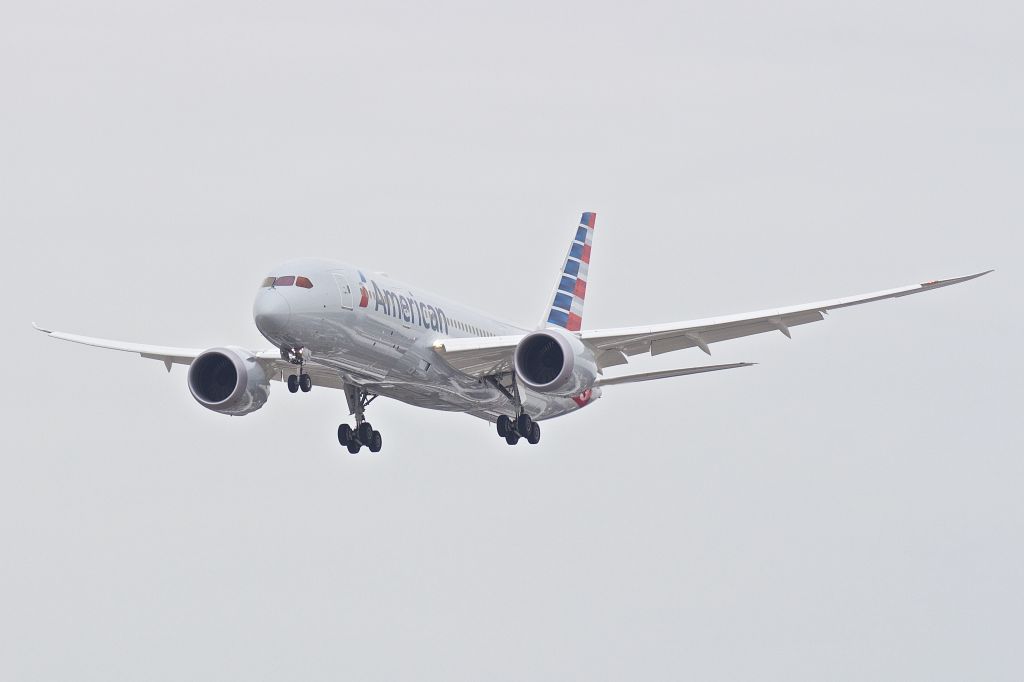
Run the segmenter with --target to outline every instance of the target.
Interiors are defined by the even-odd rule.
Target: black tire
[[[296,393],[299,389],[299,380],[297,376],[293,374],[288,376],[287,382],[287,386],[290,393]]]
[[[531,433],[533,422],[529,415],[523,412],[516,420],[516,430],[520,436],[526,437]]]
[[[346,424],[339,425],[338,430],[338,441],[343,446],[347,446],[352,440],[353,431],[350,425]]]
[[[347,444],[347,448],[350,454],[357,454],[362,446],[358,441],[351,441]]]
[[[531,431],[527,437],[527,441],[532,445],[536,445],[540,440],[541,435],[539,423],[533,421]]]
[[[381,435],[379,431],[374,430],[370,439],[368,446],[371,452],[376,453],[380,451],[382,446],[382,439]]]
[[[309,392],[312,387],[312,383],[310,375],[306,373],[302,373],[299,378],[299,388],[304,392]]]
[[[510,431],[512,431],[512,426],[511,419],[505,415],[500,415],[497,420],[496,424],[498,436],[503,438],[507,436]]]
[[[357,427],[358,439],[364,444],[370,444],[373,434],[373,428],[369,422],[363,422]]]
[[[510,445],[516,445],[520,439],[519,435],[513,432],[508,434],[505,438],[506,442]]]

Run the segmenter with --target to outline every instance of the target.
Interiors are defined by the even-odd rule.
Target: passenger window
[[[273,286],[275,282],[275,277],[270,276],[264,279],[261,285],[261,288],[265,288]]]
[[[296,286],[309,289],[313,288],[312,282],[306,277],[302,276],[298,276],[295,281]]]
[[[274,286],[278,287],[287,286],[292,286],[295,282],[295,276],[283,276],[276,279]]]

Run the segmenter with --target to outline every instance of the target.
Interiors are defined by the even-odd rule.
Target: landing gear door
[[[341,297],[341,307],[348,310],[353,310],[354,293],[348,280],[344,274],[336,272],[333,275]]]

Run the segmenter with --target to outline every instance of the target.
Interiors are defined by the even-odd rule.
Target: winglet
[[[46,334],[52,334],[52,330],[50,330],[43,328],[38,325],[33,321],[32,326],[37,330]]]

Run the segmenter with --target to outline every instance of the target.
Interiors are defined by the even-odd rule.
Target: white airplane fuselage
[[[392,279],[383,274],[324,259],[296,259],[273,268],[265,282],[291,277],[306,279],[305,283],[261,286],[253,305],[254,322],[262,335],[278,348],[301,349],[309,359],[336,371],[343,381],[357,385],[373,381],[375,393],[421,407],[470,413],[485,419],[515,412],[511,399],[491,381],[474,378],[449,366],[433,348],[438,339],[517,335],[532,331],[489,316],[445,298]],[[600,397],[600,388],[591,389],[576,397],[560,397],[538,393],[519,383],[518,388],[523,405],[535,420],[549,419],[578,410]]]

